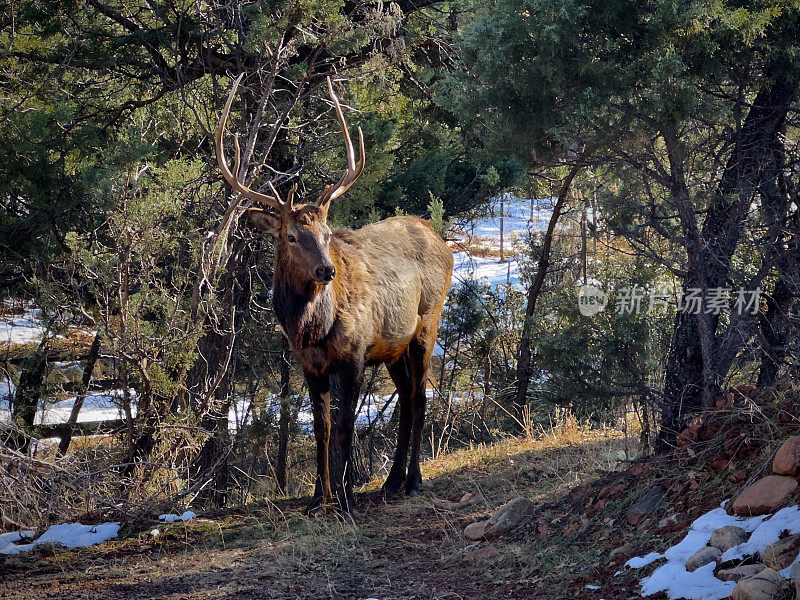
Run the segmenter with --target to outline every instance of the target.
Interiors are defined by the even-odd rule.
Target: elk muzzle
[[[328,283],[334,279],[336,271],[335,272],[335,268],[332,264],[330,265],[322,265],[318,266],[315,270],[314,277],[318,282],[323,283]]]

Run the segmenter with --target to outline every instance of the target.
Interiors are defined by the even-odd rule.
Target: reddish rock
[[[738,470],[734,472],[729,476],[729,481],[735,484],[740,483],[746,479],[746,473],[742,470]]]
[[[770,475],[764,477],[742,491],[733,504],[732,508],[734,513],[741,516],[761,515],[771,512],[780,506],[791,496],[797,492],[798,482],[790,477],[775,475]]]
[[[716,457],[711,461],[710,465],[713,470],[718,472],[722,471],[727,468],[730,463],[730,458],[723,453],[716,455]]]
[[[734,388],[733,392],[743,397],[751,399],[755,397],[757,392],[757,388],[751,385],[741,385]]]
[[[688,427],[677,436],[676,445],[680,448],[689,446],[698,441],[700,437],[700,431],[703,425],[703,421],[698,417],[693,420]]]
[[[772,466],[773,472],[780,475],[796,476],[800,471],[800,436],[789,437],[781,446],[774,457]]]
[[[795,598],[800,598],[800,563],[794,563],[790,571],[790,581],[793,585],[795,589]]]
[[[753,577],[762,572],[765,568],[764,564],[757,563],[759,564],[745,565],[725,569],[721,569],[716,573],[716,577],[722,581],[732,581],[737,582],[741,580]]]

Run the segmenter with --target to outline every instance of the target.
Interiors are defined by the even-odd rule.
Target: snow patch
[[[707,545],[713,532],[722,527],[733,525],[752,533],[747,542],[730,550],[723,555],[723,561],[759,552],[780,538],[781,531],[800,532],[800,509],[796,506],[783,509],[770,518],[763,516],[743,518],[728,514],[725,510],[726,500],[719,508],[709,511],[694,521],[684,539],[661,554],[653,552],[643,557],[636,557],[629,560],[625,566],[639,569],[661,558],[667,558],[667,563],[658,568],[649,576],[640,580],[643,596],[649,596],[664,591],[670,599],[703,600],[719,600],[730,595],[736,583],[721,581],[714,576],[715,563],[711,563],[692,572],[686,571],[686,562],[696,552]],[[788,578],[788,570],[780,573]]]
[[[34,535],[33,531],[14,532],[0,535],[0,554],[13,555],[30,550],[39,545],[47,543],[54,543],[70,548],[87,547],[104,542],[117,536],[120,526],[116,521],[97,525],[85,525],[78,523],[54,525],[38,538],[26,544],[20,544],[14,543]]]
[[[659,568],[649,577],[641,580],[642,596],[649,596],[664,591],[671,600],[675,600],[679,598],[687,600],[718,600],[730,596],[736,584],[735,582],[723,582],[714,576],[715,563],[711,563],[700,568],[693,572],[688,572],[682,562],[668,562],[667,564]]]
[[[34,536],[35,532],[31,530],[26,530],[22,531],[12,532],[0,534],[0,554],[16,554],[15,549],[19,547],[16,543],[23,539],[31,538]]]
[[[78,416],[77,422],[92,422],[123,419],[124,415],[122,408],[123,390],[108,390],[110,391],[91,393],[86,396]],[[71,397],[60,401],[52,402],[45,400],[41,402],[35,418],[35,424],[46,425],[67,423],[77,397]],[[3,391],[2,382],[0,382],[0,423],[10,421],[9,402],[3,402]],[[136,390],[130,389],[129,394],[132,401],[132,416],[136,417]]]
[[[656,552],[652,552],[642,557],[636,557],[632,558],[626,562],[624,566],[629,567],[634,569],[638,569],[652,563],[659,559],[664,557],[663,554]]]
[[[786,531],[790,534],[800,533],[800,507],[792,506],[780,510],[768,520],[759,523],[754,529],[748,541],[732,548],[725,552],[722,557],[722,561],[737,560],[761,552],[769,545],[779,540],[782,532]],[[754,519],[764,519],[764,517],[755,517]]]
[[[180,521],[188,521],[196,517],[196,513],[192,511],[186,511],[180,515],[174,514],[165,514],[159,515],[159,520],[169,523]]]
[[[39,342],[48,329],[41,320],[41,310],[31,307],[24,307],[23,313],[4,318],[0,323],[0,342],[5,342],[22,345],[34,342]]]
[[[455,239],[453,284],[473,280],[483,281],[494,287],[505,285],[521,286],[521,278],[519,256],[524,255],[531,234],[546,229],[552,210],[552,202],[546,199],[529,199],[519,198],[511,194],[505,194],[502,210],[502,222],[504,249],[507,254],[505,262],[499,261],[501,222],[500,197],[494,198],[485,216],[477,218],[450,231],[448,237]],[[489,256],[478,256],[485,253]]]

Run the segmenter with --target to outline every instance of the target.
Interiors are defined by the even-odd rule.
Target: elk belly
[[[388,340],[382,338],[377,340],[367,348],[366,355],[366,362],[369,364],[382,362],[391,364],[400,358],[408,346],[413,336],[409,336],[404,338]]]

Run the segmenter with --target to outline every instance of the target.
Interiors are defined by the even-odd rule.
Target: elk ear
[[[276,216],[266,211],[255,209],[251,209],[249,212],[250,219],[257,229],[261,231],[277,237],[280,227],[280,219]]]

